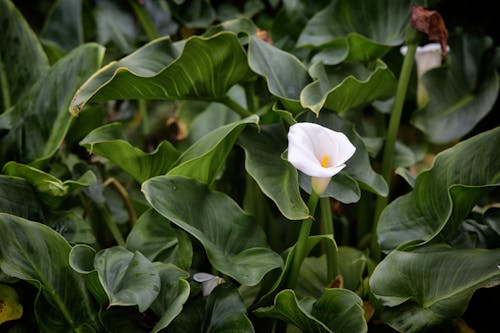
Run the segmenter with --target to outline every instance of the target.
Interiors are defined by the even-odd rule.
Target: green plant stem
[[[390,189],[391,174],[396,140],[399,128],[401,116],[407,89],[414,61],[417,44],[415,39],[416,33],[415,29],[409,28],[407,43],[407,52],[403,62],[401,71],[397,87],[396,94],[390,118],[388,130],[384,147],[382,162],[382,175]],[[371,245],[374,259],[379,260],[381,255],[376,234],[376,231],[379,217],[388,202],[389,195],[385,197],[377,196],[372,232]]]
[[[115,222],[114,222],[107,209],[104,205],[101,205],[100,210],[105,223],[112,235],[117,244],[121,246],[125,246],[125,241],[118,227]]]
[[[0,85],[2,97],[4,111],[7,111],[11,106],[10,92],[8,78],[2,61],[0,59]]]
[[[253,114],[241,106],[236,102],[227,96],[225,96],[225,97],[217,99],[216,101],[221,103],[225,105],[237,113],[243,118],[247,117],[252,115]]]
[[[149,16],[144,9],[143,5],[141,5],[136,1],[132,0],[128,0],[133,9],[145,33],[149,40],[153,40],[157,38],[158,38],[158,34]]]
[[[327,197],[320,199],[320,205],[321,221],[323,225],[323,229],[325,234],[330,235],[334,238],[334,227],[331,210],[330,201],[331,200]],[[332,242],[327,241],[325,244],[326,249],[327,265],[327,275],[328,281],[332,281],[336,276],[338,271],[337,264],[337,250],[335,246]]]
[[[255,94],[254,87],[254,83],[253,81],[251,82],[246,82],[244,85],[245,96],[247,104],[247,109],[248,107],[249,112],[254,113],[257,109]]]
[[[310,217],[302,221],[297,242],[295,246],[295,249],[292,260],[292,264],[289,272],[287,288],[294,289],[296,285],[301,265],[303,261],[307,255],[307,242],[314,217],[314,215],[319,198],[319,195],[312,190],[309,200],[308,205]]]

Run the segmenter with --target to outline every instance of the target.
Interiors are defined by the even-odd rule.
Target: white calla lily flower
[[[423,74],[432,69],[441,66],[442,62],[442,51],[440,43],[431,43],[421,47],[417,47],[415,58],[417,69],[418,86],[417,87],[417,102],[419,107],[423,107],[427,103],[428,99],[428,94],[422,82],[422,78]],[[407,54],[407,46],[402,46],[400,51],[403,56]],[[447,47],[447,51],[449,52],[449,47]]]
[[[193,275],[193,280],[202,284],[202,290],[203,296],[208,296],[212,292],[215,287],[223,283],[224,283],[224,279],[218,276],[213,275],[208,273],[201,272]]]
[[[288,160],[295,168],[312,177],[312,186],[314,191],[320,195],[324,192],[331,178],[345,167],[345,163],[354,153],[356,148],[343,133],[334,131],[320,125],[312,123],[298,123],[291,126],[288,133]]]

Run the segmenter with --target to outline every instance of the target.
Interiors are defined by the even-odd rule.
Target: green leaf
[[[176,316],[182,311],[183,305],[187,300],[190,292],[190,285],[185,279],[189,277],[188,273],[171,264],[155,263],[155,269],[159,272],[161,283],[160,293],[151,307],[152,309],[160,318],[152,330],[153,333],[158,332],[169,325]]]
[[[116,47],[123,53],[131,52],[133,48],[132,44],[138,33],[134,18],[130,13],[124,10],[124,6],[121,6],[114,2],[109,0],[98,0],[96,3],[95,19],[97,26],[97,42],[102,45],[113,42]]]
[[[47,226],[4,213],[0,213],[0,233],[2,237],[0,244],[0,269],[6,274],[29,282],[39,289],[39,294],[35,302],[35,313],[39,328],[42,332],[99,331],[99,325],[97,321],[97,308],[86,288],[83,278],[69,267],[69,255],[71,247],[61,236]]]
[[[70,126],[72,119],[67,111],[70,103],[71,98],[76,90],[98,67],[104,52],[103,48],[96,44],[87,44],[77,48],[56,63],[45,76],[41,76],[26,96],[16,104],[12,111],[0,115],[0,128],[5,128],[10,131],[2,138],[2,144],[0,148],[0,165],[2,160],[18,160],[24,162],[28,162],[44,160],[52,156],[60,146]]]
[[[245,168],[266,195],[274,201],[283,215],[290,220],[301,220],[306,218],[310,215],[308,209],[301,197],[297,179],[297,170],[289,163],[281,158],[281,154],[286,148],[286,136],[280,125],[272,126],[261,126],[259,131],[253,127],[248,127],[240,137],[239,142],[245,151]]]
[[[205,0],[190,0],[183,3],[179,5],[174,5],[172,9],[174,13],[185,26],[189,28],[205,28],[211,24],[215,18],[215,12],[211,5],[209,1]]]
[[[358,202],[361,196],[361,191],[359,186],[355,179],[354,179],[344,172],[340,172],[333,177],[325,190],[320,197],[331,197],[341,202],[346,204]],[[312,191],[311,177],[299,171],[299,179],[300,187],[311,195]]]
[[[228,89],[235,84],[250,78],[251,72],[248,66],[246,54],[240,45],[236,35],[229,32],[223,32],[210,37],[191,37],[186,41],[181,54],[178,45],[174,46],[168,37],[159,38],[140,48],[128,56],[119,61],[110,63],[94,74],[78,91],[74,97],[71,107],[72,113],[77,114],[87,102],[95,102],[122,99],[206,99],[215,100],[223,98]]]
[[[16,104],[20,99],[40,77],[45,75],[49,68],[47,58],[36,36],[18,10],[16,9],[11,1],[2,0],[0,3],[0,20],[2,23],[2,28],[0,31],[0,43],[2,47],[0,51],[0,93],[1,97],[0,104],[0,114],[7,111],[10,107]]]
[[[415,186],[412,192],[398,198],[388,205],[381,214],[377,230],[378,238],[382,250],[390,250],[409,242],[422,244],[435,240],[442,241],[448,239],[467,215],[478,200],[500,183],[500,160],[491,157],[496,155],[500,141],[500,127],[477,135],[446,150],[438,155],[435,160],[432,168],[423,172],[417,177]]]
[[[69,210],[50,214],[47,218],[46,224],[59,233],[71,244],[76,244],[80,243],[89,244],[95,244],[96,240],[91,226],[89,220],[85,218],[83,209],[79,208]]]
[[[353,108],[367,104],[375,100],[382,100],[386,99],[395,93],[397,81],[388,67],[381,60],[377,60],[376,66],[373,70],[360,63],[353,62],[339,65],[324,65],[320,62],[310,67],[309,74],[316,80],[305,87],[300,96],[301,103],[303,107],[311,109],[314,113],[319,114],[320,110],[324,107],[328,108],[336,112],[341,113]]]
[[[346,162],[347,167],[342,171],[358,181],[361,187],[379,195],[386,196],[388,192],[387,185],[382,176],[374,172],[370,164],[369,155],[361,138],[354,128],[353,124],[330,112],[322,112],[317,119],[314,114],[309,113],[299,119],[305,121],[317,123],[330,129],[344,133],[356,148],[355,154]]]
[[[325,289],[323,294],[318,300],[308,297],[299,301],[292,290],[282,290],[275,298],[275,303],[272,307],[258,309],[253,312],[258,316],[279,319],[294,325],[306,333],[329,332],[327,333],[340,332],[367,332],[367,326],[363,315],[362,300],[355,294],[349,290],[336,288],[338,289]]]
[[[255,35],[250,38],[248,57],[248,62],[252,70],[266,79],[269,91],[274,95],[278,97],[285,107],[294,110],[302,110],[299,100],[302,89],[312,81],[305,66],[294,56],[257,38]]]
[[[185,310],[175,319],[169,328],[169,332],[177,333],[190,332],[206,332],[221,333],[225,332],[244,333],[254,333],[253,325],[246,315],[246,309],[237,291],[232,287],[227,284],[222,284],[214,289],[206,300],[200,299],[188,305]]]
[[[64,51],[69,51],[76,47],[84,42],[84,35],[82,17],[82,4],[81,0],[58,0],[53,6],[48,15],[41,33],[41,38],[55,44]]]
[[[97,182],[95,174],[89,170],[83,175],[80,180],[68,180],[64,182],[48,173],[31,166],[15,162],[9,162],[3,166],[3,171],[6,175],[22,178],[34,186],[43,202],[52,207],[58,207],[63,198],[76,189],[93,185]]]
[[[105,157],[134,177],[140,183],[154,176],[165,174],[171,167],[175,161],[179,156],[179,152],[167,141],[162,141],[155,151],[148,154],[133,146],[127,141],[123,139],[123,129],[121,123],[111,123],[98,128],[89,133],[79,144],[85,146],[90,152]]]
[[[449,320],[460,317],[466,309],[467,305],[475,290],[485,287],[491,287],[500,284],[500,270],[496,267],[500,260],[500,250],[485,250],[481,249],[457,250],[444,245],[420,248],[412,252],[394,251],[378,264],[370,280],[371,290],[375,295],[386,307],[381,317],[399,332],[419,332],[428,327]]]
[[[11,177],[0,175],[0,212],[15,215],[30,220],[44,222],[45,218],[44,208],[33,187],[26,180],[15,177]]]
[[[282,259],[267,246],[264,233],[240,208],[232,199],[222,193],[209,190],[207,186],[194,180],[176,176],[161,176],[150,179],[144,183],[142,189],[148,202],[161,214],[199,240],[204,247],[209,260],[217,270],[232,277],[242,284],[251,285],[257,284],[266,273],[282,265]]]
[[[438,68],[428,72],[423,76],[423,81],[429,96],[429,101],[427,105],[413,114],[412,123],[418,128],[425,133],[430,141],[441,144],[450,142],[459,139],[472,130],[476,124],[488,114],[494,105],[498,95],[499,87],[499,79],[497,71],[494,67],[492,57],[487,54],[493,43],[489,37],[476,37],[469,35],[465,35],[460,38],[450,39],[450,65]]]
[[[148,309],[159,294],[161,284],[159,274],[155,269],[153,264],[139,252],[133,253],[122,247],[112,247],[98,252],[95,257],[94,265],[99,275],[99,279],[108,296],[110,306],[120,305],[121,306],[127,306],[138,305],[139,311],[143,312]]]
[[[228,155],[241,132],[247,124],[257,124],[259,119],[255,114],[242,120],[217,128],[201,138],[183,153],[175,163],[175,165],[167,174],[172,175],[189,177],[208,184],[211,184],[223,166]]]
[[[127,237],[126,248],[133,252],[139,251],[151,261],[156,261],[173,264],[184,270],[189,270],[192,260],[193,252],[190,240],[187,234],[181,230],[173,227],[171,222],[153,210],[149,210],[142,214]]]
[[[15,289],[5,284],[0,284],[0,325],[7,321],[16,320],[21,318],[23,314],[23,308],[19,301],[19,297]]]
[[[383,56],[391,47],[402,44],[405,38],[405,34],[409,19],[410,7],[413,1],[407,0],[389,0],[375,1],[353,0],[340,0],[334,2],[318,13],[308,22],[297,43],[298,47],[318,47],[325,48],[329,47],[339,53],[337,63],[344,61],[369,61]]]

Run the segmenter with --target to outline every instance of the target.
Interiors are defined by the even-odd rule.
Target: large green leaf
[[[400,332],[419,332],[428,327],[461,316],[466,309],[469,301],[474,291],[480,288],[493,286],[500,284],[500,270],[496,267],[500,260],[500,250],[486,250],[480,249],[458,250],[442,245],[420,248],[411,252],[395,251],[388,255],[376,268],[370,280],[371,290],[382,302],[386,307],[382,315],[383,319]]]
[[[44,208],[33,187],[28,182],[23,179],[1,175],[0,176],[0,212],[15,215],[29,220],[43,222],[45,219],[45,215]]]
[[[57,207],[61,202],[63,198],[76,189],[96,184],[97,180],[95,174],[89,170],[78,180],[70,180],[62,181],[56,177],[50,174],[31,166],[11,161],[5,164],[2,171],[7,175],[22,178],[34,186],[42,201],[52,207]]]
[[[157,39],[137,50],[133,53],[119,61],[110,63],[94,74],[77,92],[72,102],[71,111],[76,115],[88,101],[94,102],[121,99],[209,99],[216,100],[224,97],[227,91],[232,85],[250,78],[252,74],[248,66],[246,55],[240,44],[236,35],[228,32],[223,32],[210,37],[192,37],[186,41],[181,54],[178,45],[174,46],[168,37]]]
[[[295,56],[265,42],[254,36],[252,36],[249,43],[248,62],[252,70],[266,79],[269,91],[280,99],[283,104],[289,109],[298,111],[302,109],[299,100],[302,89],[312,81],[309,75],[306,68]]]
[[[173,264],[184,270],[189,270],[191,263],[193,252],[190,239],[184,231],[173,227],[169,221],[155,211],[151,209],[141,215],[128,236],[126,244],[127,249],[134,252],[139,251],[150,260]]]
[[[155,151],[148,154],[133,146],[127,141],[123,139],[123,129],[121,123],[111,123],[98,128],[89,133],[79,144],[84,146],[91,152],[105,157],[133,176],[138,182],[142,182],[154,176],[165,174],[171,167],[175,161],[179,156],[179,152],[167,141],[162,141]]]
[[[375,100],[384,100],[391,96],[395,93],[397,83],[395,77],[385,64],[379,59],[373,71],[360,63],[353,62],[339,65],[333,65],[329,66],[319,62],[312,66],[309,71],[315,81],[305,87],[300,96],[301,103],[303,107],[311,109],[317,115],[324,106],[336,112],[342,113],[347,110],[366,104]]]
[[[282,266],[282,261],[279,255],[268,248],[263,231],[240,208],[232,199],[222,193],[209,190],[207,186],[194,180],[176,176],[159,176],[145,182],[142,188],[148,202],[161,214],[199,240],[206,250],[209,260],[216,269],[230,276],[245,285],[256,285],[267,272]]]
[[[413,124],[427,135],[430,141],[441,144],[450,142],[459,139],[473,129],[480,120],[487,115],[494,105],[498,95],[499,87],[499,78],[491,56],[487,53],[492,47],[493,41],[487,37],[476,37],[469,34],[450,40],[450,65],[434,69],[423,76],[423,81],[429,96],[429,102],[425,107],[414,113],[412,120]]]
[[[2,23],[2,29],[0,29],[0,43],[2,46],[0,49],[0,93],[1,97],[0,104],[0,114],[8,110],[11,106],[16,104],[24,93],[42,76],[46,73],[49,68],[47,58],[36,36],[22,16],[19,12],[9,0],[0,0],[0,20]]]
[[[139,252],[133,253],[122,247],[114,247],[105,249],[97,253],[95,257],[94,265],[99,275],[99,279],[109,298],[109,305],[113,306],[117,305],[126,306],[138,305],[139,311],[143,312],[148,309],[159,294],[161,284],[159,274],[155,269],[153,264]]]
[[[83,278],[69,267],[69,255],[71,247],[61,236],[47,226],[8,214],[0,213],[0,233],[2,237],[0,244],[0,269],[6,274],[29,282],[39,289],[39,295],[35,302],[35,313],[39,329],[43,332],[66,332],[70,331],[83,332],[99,331],[97,317],[98,308],[87,291]]]
[[[97,0],[95,11],[97,30],[97,42],[102,45],[112,42],[122,53],[126,53],[132,51],[133,47],[132,43],[138,32],[134,18],[125,8],[110,0]]]
[[[249,117],[233,123],[217,128],[201,138],[182,154],[176,162],[174,167],[167,174],[172,175],[189,177],[208,184],[211,184],[223,166],[228,155],[241,132],[247,124],[258,124],[259,117],[255,115]]]
[[[246,156],[245,163],[245,167],[247,171],[257,183],[263,192],[274,201],[283,215],[290,220],[299,220],[307,218],[310,215],[308,209],[301,197],[297,179],[297,170],[289,163],[281,158],[281,154],[286,148],[285,134],[280,125],[272,126],[261,126],[260,131],[253,127],[247,128],[240,138],[239,143],[244,148]]]
[[[500,142],[500,127],[478,135],[454,146],[438,155],[435,160],[432,168],[423,172],[418,176],[413,191],[394,200],[381,214],[377,230],[378,238],[382,250],[390,250],[409,242],[425,243],[434,239],[441,240],[448,239],[467,215],[478,200],[494,187],[500,185],[500,160],[491,156],[496,156]]]
[[[356,148],[355,154],[346,162],[347,167],[342,171],[347,174],[359,182],[362,187],[370,191],[383,196],[387,195],[388,191],[387,185],[382,176],[374,172],[371,166],[369,156],[364,144],[361,138],[354,128],[354,125],[348,121],[341,118],[335,114],[330,112],[322,112],[317,119],[314,114],[310,113],[306,114],[305,117],[301,117],[300,120],[316,123],[336,131],[339,131],[345,134]]]
[[[0,127],[9,130],[3,138],[0,148],[0,162],[5,159],[29,162],[46,159],[52,156],[60,146],[68,130],[72,119],[67,111],[72,97],[77,88],[97,69],[101,61],[104,51],[102,47],[96,44],[86,44],[75,49],[55,64],[51,68],[45,76],[41,76],[26,96],[16,104],[13,110],[0,116]]]
[[[346,60],[355,61],[368,61],[382,56],[393,46],[399,45],[404,41],[406,29],[409,19],[410,8],[412,1],[408,0],[387,0],[377,1],[355,0],[339,0],[333,2],[323,10],[319,12],[308,22],[297,43],[298,46],[303,46],[327,48],[332,52],[338,53],[336,63]]]
[[[259,308],[254,312],[258,316],[276,318],[292,324],[299,328],[305,333],[309,333],[326,332],[330,333],[337,332],[367,332],[367,326],[363,315],[362,300],[354,293],[348,290],[336,288],[338,289],[325,289],[321,297],[317,300],[311,297],[306,297],[299,301],[292,290],[287,289],[282,291],[276,296],[274,305],[267,308]]]
[[[160,292],[157,298],[151,307],[152,309],[160,318],[154,327],[151,332],[154,333],[159,331],[168,326],[177,315],[181,312],[183,305],[187,300],[190,292],[190,285],[185,279],[189,277],[188,273],[171,264],[155,263],[155,268],[159,273],[161,284]]]
[[[58,0],[53,6],[49,14],[48,15],[41,34],[41,38],[45,41],[49,41],[55,44],[64,51],[69,51],[84,42],[84,35],[82,17],[82,0]]]
[[[214,289],[206,299],[198,299],[185,307],[185,310],[173,321],[172,325],[168,328],[169,332],[177,333],[192,332],[201,332],[222,333],[226,332],[243,333],[254,333],[252,323],[246,315],[246,309],[237,291],[228,284],[222,284]]]

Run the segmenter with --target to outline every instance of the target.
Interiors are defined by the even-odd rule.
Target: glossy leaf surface
[[[459,250],[442,245],[420,248],[411,252],[394,251],[385,258],[376,268],[370,280],[371,290],[382,302],[386,307],[383,316],[388,323],[399,331],[410,332],[418,332],[429,326],[459,317],[465,310],[474,291],[480,288],[494,286],[500,284],[500,270],[495,266],[500,260],[500,250],[485,250],[481,249]]]
[[[178,157],[180,153],[167,141],[162,141],[155,151],[148,154],[133,146],[123,138],[123,128],[121,124],[117,123],[114,123],[105,125],[94,130],[85,137],[79,144],[84,146],[91,152],[105,157],[130,174],[140,183],[154,176],[165,174],[170,168]]]
[[[84,104],[90,101],[94,102],[121,99],[216,99],[224,97],[228,89],[233,85],[249,78],[251,73],[246,60],[246,56],[238,41],[236,35],[228,32],[218,34],[208,38],[200,37],[193,37],[187,40],[183,48],[172,43],[169,38],[162,38],[154,40],[121,60],[108,64],[92,76],[78,91],[73,100],[71,110],[75,115],[83,108]]]
[[[0,245],[0,267],[3,272],[11,276],[27,281],[39,289],[39,295],[35,303],[35,313],[39,327],[42,332],[91,330],[96,330],[99,326],[97,319],[97,309],[91,296],[87,290],[82,276],[72,270],[69,264],[69,254],[71,247],[61,236],[47,226],[8,214],[0,213],[0,232],[3,236]],[[59,268],[53,271],[54,266]]]
[[[297,170],[288,162],[281,158],[281,154],[286,148],[287,143],[284,139],[284,133],[280,126],[261,126],[260,131],[252,127],[246,129],[239,139],[239,143],[245,150],[246,157],[245,162],[245,167],[247,171],[257,183],[263,192],[274,201],[284,216],[291,220],[298,220],[307,218],[309,214],[308,209],[301,197],[298,184]]]
[[[256,285],[266,273],[273,269],[281,267],[282,261],[279,255],[267,247],[265,236],[259,226],[254,223],[250,217],[243,212],[235,202],[223,193],[212,191],[205,185],[193,180],[177,176],[161,176],[150,179],[143,184],[143,191],[148,201],[154,209],[200,241],[204,247],[210,261],[216,269],[232,277],[244,285]],[[194,211],[192,207],[198,207]]]
[[[489,158],[497,152],[500,142],[500,128],[496,128],[464,141],[441,153],[436,157],[433,167],[421,173],[417,178],[413,191],[393,201],[381,214],[377,231],[381,247],[385,250],[390,250],[409,242],[425,243],[434,240],[444,240],[449,238],[479,199],[490,191],[494,186],[498,186],[500,181],[500,160]]]

